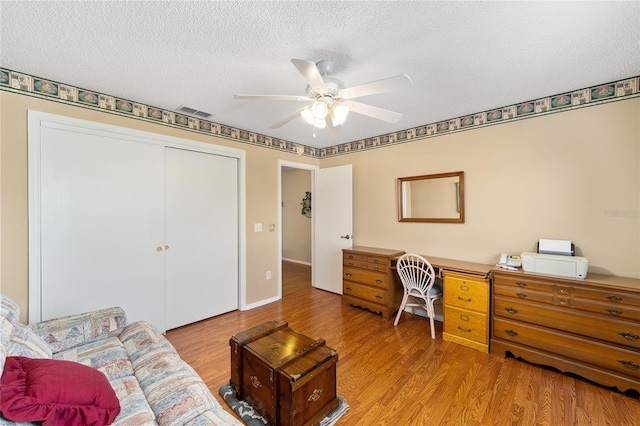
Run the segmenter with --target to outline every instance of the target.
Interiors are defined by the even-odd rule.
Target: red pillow
[[[7,357],[0,383],[0,411],[6,419],[18,422],[42,421],[43,425],[94,426],[111,424],[120,411],[120,404],[113,389],[105,376],[101,371],[76,362],[50,359],[33,359],[25,357]]]

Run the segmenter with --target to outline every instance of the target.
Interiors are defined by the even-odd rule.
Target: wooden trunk
[[[336,396],[336,374],[337,352],[326,346],[324,339],[313,339],[290,329],[287,322],[270,321],[234,335],[230,338],[231,354],[231,383],[240,398],[246,401],[270,423],[277,426],[315,425],[340,404]]]

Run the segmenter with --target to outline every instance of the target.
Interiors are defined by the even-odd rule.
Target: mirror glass
[[[398,213],[400,222],[431,222],[464,223],[464,171],[456,172],[398,178]]]

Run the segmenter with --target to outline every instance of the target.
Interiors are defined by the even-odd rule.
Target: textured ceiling
[[[0,66],[14,70],[170,110],[184,104],[213,114],[210,121],[319,148],[349,142],[612,81],[640,75],[640,2],[477,2],[389,1],[264,1],[148,2],[144,1],[14,2],[1,0]],[[400,123],[390,124],[352,113],[339,134],[328,129],[313,131],[311,126],[297,118],[277,130],[269,127],[303,105],[298,102],[235,100],[234,93],[304,95],[306,82],[289,60],[293,58],[317,61],[327,59],[335,63],[333,75],[350,86],[401,74],[410,75],[415,87],[403,91],[364,97],[356,100],[405,114]]]

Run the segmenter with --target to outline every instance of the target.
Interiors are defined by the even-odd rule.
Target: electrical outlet
[[[271,278],[271,271],[266,271],[266,280],[270,280]]]

